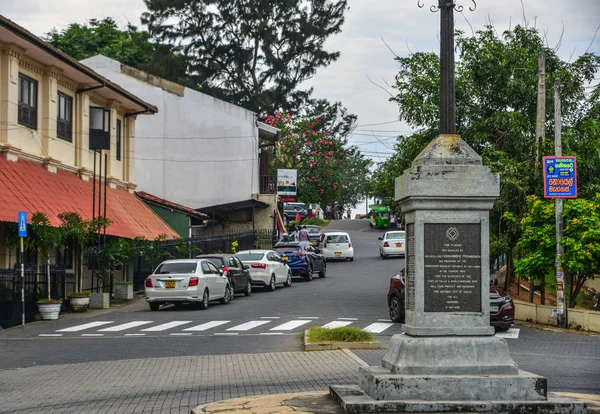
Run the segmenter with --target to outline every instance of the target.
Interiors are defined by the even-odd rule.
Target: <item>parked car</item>
[[[349,234],[345,232],[328,232],[323,235],[321,245],[321,252],[326,260],[335,259],[343,259],[353,261],[354,259],[354,251]]]
[[[300,205],[294,204],[288,204],[284,206],[284,216],[287,222],[296,221],[296,217],[299,213],[302,220],[308,216],[308,212],[306,208]]]
[[[323,235],[319,226],[315,225],[301,225],[300,228],[305,227],[309,234],[309,239],[310,243],[314,245],[318,245],[321,240]],[[298,232],[294,231],[288,235],[288,241],[299,241]]]
[[[489,292],[490,298],[490,324],[500,330],[508,330],[514,322],[514,314],[515,310],[512,298],[504,293],[497,285],[497,280],[491,280]],[[405,323],[405,281],[404,268],[402,268],[399,273],[395,275],[391,278],[387,298],[390,319],[394,322]]]
[[[514,304],[512,298],[508,295],[500,288],[499,289],[497,279],[492,279],[490,282],[490,315],[491,325],[500,330],[507,330],[514,324],[515,310]]]
[[[215,254],[211,255],[200,255],[195,257],[210,260],[224,275],[228,277],[230,285],[232,288],[232,300],[235,293],[243,293],[247,296],[250,296],[252,292],[252,282],[249,270],[249,265],[242,264],[241,260],[234,255],[230,254]]]
[[[249,270],[253,285],[264,287],[273,292],[278,284],[282,284],[287,287],[291,286],[292,282],[292,272],[288,265],[283,261],[278,253],[272,250],[249,250],[238,252],[236,255],[243,263],[250,266]]]
[[[187,303],[197,303],[202,310],[209,307],[209,301],[218,300],[223,304],[229,303],[232,295],[229,279],[219,271],[211,261],[206,259],[179,259],[163,261],[150,276],[145,279],[145,295],[151,311],[158,311],[161,304],[174,303],[177,307]]]
[[[279,243],[274,246],[273,250],[280,254],[282,260],[287,263],[292,272],[292,275],[302,276],[306,282],[313,280],[313,273],[318,272],[320,278],[326,277],[326,262],[319,248],[305,242],[301,243],[297,242],[292,242],[288,243]]]
[[[406,250],[405,235],[405,231],[389,231],[384,234],[383,238],[382,236],[377,239],[380,240],[379,253],[381,258],[385,259],[392,255],[397,255],[404,256]]]

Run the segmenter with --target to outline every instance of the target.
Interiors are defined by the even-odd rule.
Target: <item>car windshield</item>
[[[225,265],[225,261],[223,258],[219,257],[206,257],[206,259],[207,259],[211,262],[218,268],[220,268]]]
[[[405,239],[405,232],[401,231],[402,232],[393,232],[387,233],[386,239],[396,240],[401,239]]]
[[[329,243],[348,243],[348,236],[344,235],[328,235],[326,241]]]
[[[318,227],[306,227],[306,229],[309,233],[313,234],[317,233],[316,234],[320,233],[320,228]]]
[[[380,218],[389,218],[389,213],[385,212],[381,213],[380,214]]]
[[[168,263],[163,263],[156,268],[155,274],[172,274],[191,273],[195,273],[197,266],[197,262],[166,262]]]
[[[253,261],[260,260],[263,258],[264,254],[263,252],[242,252],[237,254],[237,257],[242,261]]]
[[[300,252],[302,251],[302,247],[300,246],[278,246],[280,247],[275,247],[274,250],[281,254],[290,253]]]

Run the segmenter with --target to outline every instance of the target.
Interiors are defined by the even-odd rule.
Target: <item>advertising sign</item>
[[[281,196],[288,197],[295,197],[297,193],[297,170],[293,169],[277,169],[277,194],[280,198]]]
[[[544,188],[544,198],[577,198],[577,182],[576,157],[572,156],[545,156],[543,160]]]

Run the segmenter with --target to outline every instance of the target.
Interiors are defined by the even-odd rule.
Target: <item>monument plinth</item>
[[[399,202],[406,221],[405,306],[406,321],[401,335],[394,335],[381,366],[360,368],[358,386],[331,386],[331,393],[348,412],[429,412],[580,413],[587,412],[584,405],[568,401],[548,401],[546,378],[520,370],[511,357],[506,340],[494,336],[494,328],[490,326],[489,302],[489,212],[499,194],[499,176],[483,165],[480,156],[456,134],[442,134],[431,142],[396,181],[396,198]]]

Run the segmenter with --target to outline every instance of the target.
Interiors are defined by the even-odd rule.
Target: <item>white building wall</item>
[[[253,194],[259,194],[258,169],[258,130],[253,112],[193,90],[182,87],[173,93],[121,72],[121,63],[100,55],[81,61],[83,63],[142,99],[157,106],[160,112],[150,117],[138,117],[136,122],[135,151],[135,181],[139,190],[193,208],[199,208],[219,204],[250,199]]]

